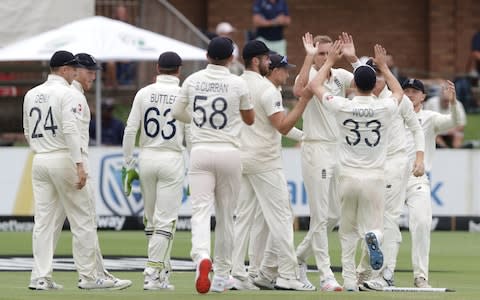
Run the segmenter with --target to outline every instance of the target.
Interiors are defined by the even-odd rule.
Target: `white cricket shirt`
[[[249,174],[262,172],[282,168],[281,151],[281,135],[275,127],[270,122],[269,117],[275,113],[284,111],[281,93],[269,80],[257,73],[252,71],[245,71],[241,77],[247,82],[251,94],[255,112],[255,121],[253,125],[243,127],[240,139],[241,143],[240,149],[244,174]]]
[[[72,89],[74,90],[74,94],[76,95],[75,99],[76,103],[74,109],[74,113],[77,118],[77,124],[81,139],[81,150],[83,154],[88,154],[89,139],[89,126],[91,118],[91,114],[89,106],[85,96],[84,95],[84,91],[82,85],[78,81],[74,80],[71,85]]]
[[[397,113],[393,117],[392,121],[389,125],[388,134],[387,132],[388,137],[387,156],[391,156],[399,152],[406,152],[407,143],[406,130],[405,124],[412,133],[417,133],[423,136],[423,131],[417,118],[411,100],[404,94],[402,101],[399,103]],[[386,85],[379,95],[378,98],[382,99],[391,97],[392,93]],[[418,137],[420,145],[416,145],[416,151],[424,151],[425,147],[424,141],[424,137]]]
[[[386,157],[388,139],[386,138],[387,130],[397,109],[397,102],[392,98],[386,98],[381,101],[379,101],[372,96],[357,96],[350,100],[346,98],[337,97],[327,92],[323,95],[322,104],[335,116],[339,130],[339,160],[341,167],[340,172],[345,171],[361,169],[366,169],[370,172],[378,172],[378,174],[383,174]]]
[[[416,115],[419,122],[424,132],[425,138],[424,167],[426,172],[431,172],[433,157],[436,146],[435,141],[438,134],[454,127],[461,125],[461,121],[459,107],[456,105],[451,107],[451,114],[445,115],[433,111],[421,109]],[[409,160],[412,164],[415,160],[415,150],[412,133],[407,132],[407,145]]]
[[[310,141],[308,140],[319,141],[336,142],[338,134],[338,130],[335,118],[332,114],[327,111],[323,105],[322,105],[315,95],[313,98],[307,105],[303,114],[303,123],[304,141]],[[346,91],[353,79],[353,74],[343,69],[332,69],[330,78],[325,81],[323,85],[328,93],[329,92],[335,96],[346,97]],[[309,75],[309,82],[314,78],[318,71],[312,66]]]
[[[50,74],[44,83],[28,91],[24,97],[23,110],[23,121],[24,133],[33,152],[38,153],[47,153],[62,150],[70,150],[75,162],[81,162],[80,149],[69,149],[65,136],[68,134],[72,139],[76,145],[80,145],[80,138],[77,126],[77,119],[74,113],[76,105],[75,101],[76,97],[73,90],[65,79],[59,75]]]
[[[175,103],[179,98],[180,86],[178,77],[170,75],[158,75],[155,83],[149,85],[139,90],[135,96],[125,129],[124,152],[127,161],[133,154],[135,139],[138,129],[140,129],[139,147],[144,148],[150,148],[181,152],[185,149],[183,145],[185,124],[173,118],[172,114],[172,110]]]
[[[180,102],[189,104],[188,108],[191,112],[192,118],[191,126],[192,142],[193,145],[200,143],[229,143],[237,147],[239,146],[238,137],[243,126],[243,122],[240,115],[240,110],[248,110],[253,108],[250,99],[249,91],[245,81],[238,76],[231,74],[227,67],[217,65],[209,64],[205,69],[197,72],[187,77],[182,86],[179,99]]]

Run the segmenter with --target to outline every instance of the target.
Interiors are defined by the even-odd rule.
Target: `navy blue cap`
[[[411,88],[418,90],[425,94],[425,89],[424,85],[420,80],[411,78],[406,80],[402,83],[402,89]]]
[[[214,37],[210,42],[207,49],[207,55],[211,58],[215,60],[221,60],[229,58],[232,54],[234,49],[233,41],[230,39],[226,37]]]
[[[370,66],[366,65],[362,65],[355,69],[354,74],[354,80],[357,87],[362,91],[370,91],[374,88],[376,81],[376,73],[374,69]]]
[[[270,49],[268,48],[264,42],[257,40],[251,40],[245,45],[243,49],[242,54],[243,59],[248,59],[261,55],[266,55],[270,53]]]
[[[50,67],[54,68],[56,67],[67,66],[78,67],[79,65],[77,60],[74,55],[70,52],[62,50],[59,50],[54,53],[51,58],[49,63]]]
[[[296,66],[288,63],[287,56],[283,56],[279,54],[275,53],[276,54],[270,54],[269,57],[271,62],[269,67],[270,69],[279,68],[295,68]]]
[[[77,59],[80,68],[84,68],[90,70],[100,70],[101,68],[101,66],[100,66],[92,55],[85,53],[79,53],[75,55],[76,60]]]
[[[159,68],[163,70],[174,70],[181,66],[182,64],[182,60],[178,54],[174,52],[170,51],[162,53],[159,57],[158,62],[158,64]]]

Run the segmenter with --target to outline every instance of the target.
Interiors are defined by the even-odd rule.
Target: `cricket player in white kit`
[[[406,196],[406,204],[409,211],[409,229],[411,233],[412,245],[412,261],[414,280],[414,286],[421,288],[429,288],[428,278],[429,262],[430,237],[432,218],[432,213],[430,183],[428,176],[425,175],[420,177],[410,176],[408,180]],[[449,100],[451,114],[445,115],[435,112],[422,109],[422,104],[426,96],[424,86],[420,80],[414,79],[408,79],[402,85],[406,95],[411,99],[418,119],[423,129],[425,136],[425,170],[427,174],[431,171],[434,152],[435,152],[435,142],[436,136],[440,133],[455,127],[462,125],[461,113],[457,103],[454,84],[450,81],[446,81],[443,88]],[[410,163],[414,159],[415,149],[413,141],[413,137],[409,135],[407,141],[407,146]]]
[[[343,43],[336,40],[329,52],[327,60],[309,86],[322,103],[336,118],[340,133],[338,186],[341,205],[341,215],[339,232],[342,250],[342,275],[344,279],[344,288],[348,291],[358,291],[357,278],[355,267],[355,252],[358,241],[361,237],[365,237],[370,256],[370,263],[373,269],[379,270],[383,264],[383,256],[379,247],[383,225],[384,197],[384,170],[387,148],[387,130],[392,119],[403,96],[403,92],[398,82],[388,68],[386,61],[386,50],[379,45],[375,45],[375,60],[392,90],[392,96],[381,101],[374,99],[371,94],[376,82],[376,75],[374,69],[369,66],[363,65],[356,68],[354,72],[354,79],[358,95],[351,100],[345,98],[334,96],[326,91],[322,84],[326,79],[330,69],[337,60],[342,56],[341,52]]]
[[[227,66],[233,58],[233,41],[224,37],[216,37],[209,42],[207,53],[209,63],[206,68],[189,76],[182,85],[179,99],[174,105],[173,115],[176,119],[186,122],[192,120],[191,128],[192,144],[189,173],[192,207],[192,245],[191,256],[197,267],[195,286],[198,293],[206,293],[210,290],[217,292],[221,292],[232,287],[233,283],[230,277],[232,265],[233,238],[233,216],[240,188],[241,168],[239,145],[239,136],[243,125],[241,120],[248,125],[253,124],[255,116],[246,83],[239,77],[230,73]],[[215,237],[214,278],[211,284],[209,273],[212,267],[210,244],[210,224],[211,210],[215,207],[216,226]]]
[[[76,96],[75,114],[81,138],[81,153],[85,171],[87,175],[87,182],[85,187],[88,191],[88,195],[93,204],[93,208],[95,208],[95,201],[93,185],[89,174],[88,155],[89,133],[89,125],[91,117],[90,111],[84,92],[90,90],[96,77],[96,72],[100,67],[92,56],[86,53],[81,53],[74,55],[78,62],[77,75],[71,84]],[[123,289],[131,286],[132,282],[128,280],[117,278],[107,271],[104,265],[99,242],[97,242],[96,255],[96,260],[97,276],[106,280],[114,281],[114,285],[111,289]],[[65,210],[61,206],[57,208],[54,220],[55,226],[53,245],[55,250],[66,216]],[[93,284],[81,279],[78,283],[78,287],[84,289],[93,289],[98,288],[98,284]],[[35,289],[36,285],[37,271],[34,265],[31,276],[30,289]],[[92,218],[97,218],[95,213]]]
[[[424,156],[425,142],[423,131],[413,109],[413,104],[405,94],[399,106],[398,114],[396,114],[391,124],[388,141],[385,174],[386,191],[385,196],[384,231],[384,237],[382,243],[382,251],[384,255],[384,266],[378,274],[374,274],[373,280],[368,280],[371,270],[365,255],[363,256],[361,261],[357,270],[359,274],[359,289],[365,288],[379,290],[383,290],[383,287],[394,285],[393,273],[395,269],[398,252],[402,238],[399,226],[400,217],[404,207],[407,181],[410,175],[421,176],[424,174],[424,165],[423,160]],[[365,63],[371,66],[377,71],[377,81],[373,93],[379,100],[390,97],[391,92],[386,85],[383,76],[371,59]],[[406,125],[414,137],[415,155],[415,160],[411,162],[408,158],[407,148],[407,130]]]
[[[95,210],[86,187],[87,175],[81,153],[82,144],[76,116],[78,105],[76,92],[69,86],[77,74],[78,60],[68,51],[56,51],[50,61],[51,72],[46,82],[28,91],[25,96],[23,110],[23,124],[25,136],[32,150],[35,154],[32,169],[32,180],[35,205],[35,223],[33,233],[33,241],[34,271],[37,277],[31,279],[36,282],[36,290],[43,290],[62,289],[61,285],[55,283],[52,278],[52,265],[54,246],[54,236],[59,227],[55,219],[57,211],[63,208],[69,220],[73,237],[73,257],[80,277],[79,288],[81,283],[87,288],[108,288],[113,287],[114,281],[98,277],[97,271],[96,252],[98,245],[98,238],[96,233]]]
[[[338,128],[335,118],[315,96],[307,106],[303,115],[303,124],[304,138],[302,148],[302,172],[310,209],[310,225],[308,233],[298,247],[296,251],[300,266],[301,281],[308,282],[306,274],[306,260],[313,252],[320,274],[320,290],[325,291],[341,291],[342,287],[337,282],[332,271],[328,249],[328,239],[327,232],[338,222],[339,204],[334,182],[335,178],[334,172],[337,164],[337,146]],[[306,54],[303,66],[295,82],[294,91],[297,95],[313,79],[326,60],[332,41],[329,36],[317,36],[313,39],[311,33],[306,33],[302,38]],[[347,91],[353,80],[353,74],[343,69],[331,68],[326,81],[321,83],[329,93],[335,96],[346,97]],[[328,226],[329,218],[334,220],[332,225]]]
[[[261,288],[271,288],[270,283],[276,276],[275,288],[302,291],[313,291],[315,287],[301,283],[298,278],[297,262],[294,249],[293,236],[293,214],[291,209],[287,184],[283,170],[281,156],[281,134],[285,135],[290,132],[301,115],[310,99],[302,96],[289,114],[285,114],[282,102],[282,98],[279,88],[286,83],[289,75],[287,70],[293,66],[288,63],[287,58],[277,54],[270,56],[270,72],[266,88],[259,98],[255,99],[254,108],[255,106],[256,117],[254,125],[243,129],[241,137],[241,153],[243,169],[242,184],[242,197],[254,197],[258,202],[269,231],[265,252],[258,276],[254,279],[254,283]],[[243,56],[246,61],[251,60],[258,56],[263,56],[267,48],[261,41],[251,41],[243,48]],[[271,268],[278,268],[278,278]]]
[[[144,204],[144,211],[145,233],[148,239],[148,259],[144,273],[144,290],[153,290],[174,289],[173,285],[169,284],[170,260],[170,254],[175,232],[178,214],[183,194],[183,185],[185,168],[183,155],[184,149],[185,124],[173,118],[172,111],[174,104],[178,101],[180,88],[179,84],[180,68],[183,62],[176,52],[164,52],[159,57],[157,67],[158,75],[155,82],[139,90],[134,99],[125,130],[123,141],[123,148],[125,164],[131,168],[136,163],[133,154],[137,132],[140,128],[139,178]]]

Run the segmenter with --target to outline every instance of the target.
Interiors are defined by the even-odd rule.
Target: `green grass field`
[[[430,282],[435,287],[447,287],[457,290],[453,293],[398,293],[376,292],[347,293],[301,292],[267,291],[229,291],[222,294],[197,295],[193,286],[194,272],[173,272],[171,279],[176,288],[174,292],[147,292],[142,289],[143,275],[139,272],[113,272],[116,276],[130,279],[135,283],[129,289],[121,291],[83,291],[76,288],[77,272],[54,271],[54,279],[66,287],[61,291],[36,292],[28,290],[29,272],[0,272],[0,299],[139,299],[197,299],[201,297],[212,299],[278,299],[480,299],[480,234],[463,232],[432,232],[430,271]],[[112,232],[98,232],[104,256],[117,255],[137,256],[145,257],[146,242],[142,231]],[[31,233],[20,233],[0,232],[1,249],[0,256],[14,256],[31,255]],[[404,239],[398,259],[398,271],[395,276],[397,286],[412,286],[412,275],[410,259],[410,239],[408,233],[403,233]],[[189,258],[190,244],[190,232],[178,232],[175,239],[172,256],[176,258]],[[332,266],[340,267],[340,250],[337,233],[330,234],[330,243]],[[63,232],[56,255],[71,255],[71,235],[67,232]],[[311,271],[308,275],[312,282],[318,284],[318,274]],[[300,242],[306,232],[296,232],[295,237],[296,245]],[[341,274],[336,273],[337,279],[341,280]],[[315,265],[312,258],[308,265]]]

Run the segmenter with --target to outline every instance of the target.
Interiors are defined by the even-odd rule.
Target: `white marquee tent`
[[[120,21],[100,16],[95,16],[76,21],[18,42],[8,45],[0,49],[0,61],[32,61],[41,60],[48,61],[54,52],[58,50],[66,50],[75,53],[85,52],[90,54],[100,61],[119,60],[142,61],[156,61],[161,53],[167,51],[175,51],[185,60],[206,60],[206,50],[188,44]],[[96,111],[101,112],[101,83],[100,72],[97,72],[96,93]],[[100,114],[96,113],[96,123],[101,124]],[[101,140],[101,130],[97,130],[97,141]]]

